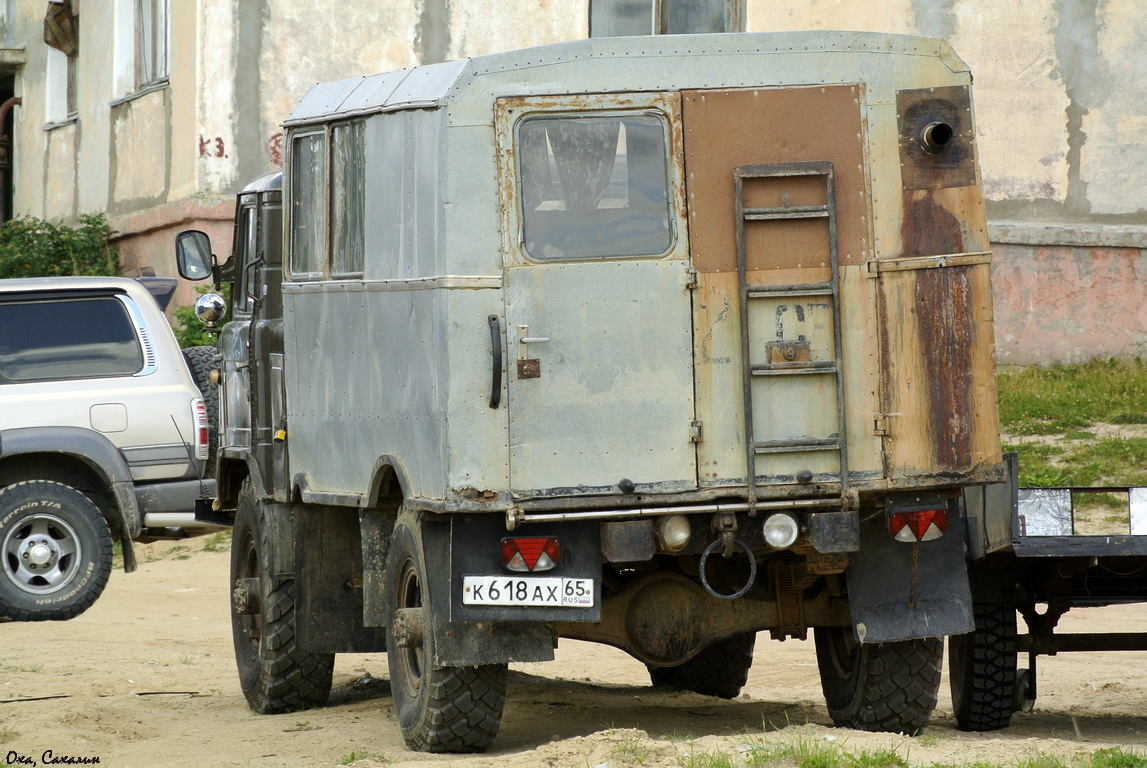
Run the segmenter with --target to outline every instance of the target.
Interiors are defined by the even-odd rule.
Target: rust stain
[[[961,253],[965,250],[962,221],[937,202],[931,190],[907,191],[904,196],[904,216],[902,224],[903,257]]]
[[[973,365],[973,344],[971,296],[968,266],[922,270],[916,274],[915,296],[917,320],[921,349],[925,362],[926,385],[931,419],[931,446],[937,467],[954,468],[969,467],[972,463],[972,431],[973,396],[968,375]]]

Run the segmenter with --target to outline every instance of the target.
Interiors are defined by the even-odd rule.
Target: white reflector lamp
[[[776,513],[766,518],[763,524],[762,532],[767,543],[774,548],[783,549],[792,546],[796,541],[799,534],[799,524],[793,516],[787,513]]]

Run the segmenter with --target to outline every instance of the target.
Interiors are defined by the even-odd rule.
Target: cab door
[[[508,377],[511,488],[518,497],[691,490],[697,487],[694,402],[691,279],[684,215],[679,100],[673,93],[546,98],[504,98],[497,106],[500,169],[511,199],[503,207],[505,267],[505,312],[510,358]]]

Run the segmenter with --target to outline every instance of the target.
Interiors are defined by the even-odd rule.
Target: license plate
[[[543,607],[594,607],[594,581],[588,578],[533,577],[476,576],[463,576],[463,604],[472,605]]]

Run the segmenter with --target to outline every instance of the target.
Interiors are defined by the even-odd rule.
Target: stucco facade
[[[14,112],[14,212],[59,220],[105,210],[117,230],[126,267],[153,265],[160,274],[171,274],[172,235],[187,226],[207,229],[221,251],[229,240],[231,197],[244,183],[282,160],[280,123],[313,82],[588,36],[591,0],[391,0],[345,6],[318,0],[169,0],[168,77],[141,87],[132,77],[141,0],[71,0],[79,28],[74,113],[59,113],[61,55],[42,42],[46,0],[3,1],[5,46],[0,52],[0,97],[6,84],[23,102]],[[1147,119],[1147,60],[1135,55],[1147,38],[1147,9],[1135,0],[803,0],[787,3],[746,0],[739,13],[748,31],[838,29],[927,34],[948,39],[974,72],[979,156],[995,253],[997,349],[1000,362],[1025,364],[1147,352],[1147,311],[1139,298],[1138,276],[1147,273],[1147,145],[1140,141]]]

